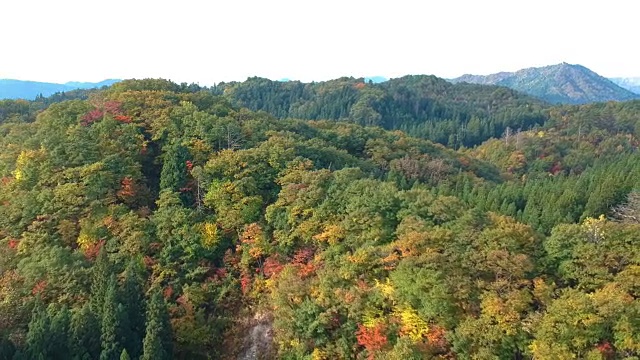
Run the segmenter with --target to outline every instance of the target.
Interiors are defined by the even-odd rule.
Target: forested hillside
[[[640,127],[640,102],[552,107],[507,89],[477,85],[453,85],[434,77],[407,77],[375,85],[345,78],[320,84],[280,83],[257,79],[205,89],[158,80],[123,81],[101,91],[82,92],[55,99],[0,101],[0,359],[251,359],[255,353],[270,359],[631,359],[640,358],[640,194],[640,163],[637,152]]]
[[[488,138],[501,136],[506,127],[528,129],[544,123],[544,103],[534,98],[503,87],[468,84],[452,84],[436,76],[407,76],[377,84],[354,78],[344,78],[320,83],[280,82],[259,78],[251,78],[241,83],[222,83],[215,88],[217,93],[224,94],[232,104],[256,111],[263,110],[279,118],[324,119],[349,122],[367,126],[379,126],[391,130],[399,129],[413,135],[456,148],[477,145]]]

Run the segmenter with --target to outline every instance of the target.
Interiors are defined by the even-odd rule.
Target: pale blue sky
[[[443,77],[455,77],[466,73],[483,74],[565,62],[582,64],[605,76],[640,76],[640,53],[637,49],[639,4],[635,1],[610,0],[605,2],[565,0],[507,1],[492,0],[390,1],[325,0],[321,1],[287,0],[249,0],[229,1],[181,0],[177,1],[125,0],[96,1],[84,0],[0,0],[2,52],[0,56],[0,77],[54,82],[79,81],[97,81],[109,78],[163,77],[179,82],[196,82],[206,85],[221,81],[242,80],[255,75],[276,79],[323,80],[345,76],[374,76],[398,77],[407,74],[433,74]]]

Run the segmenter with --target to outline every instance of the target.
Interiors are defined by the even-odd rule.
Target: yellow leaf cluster
[[[413,308],[409,307],[403,307],[395,311],[395,315],[400,319],[402,325],[401,328],[401,332],[415,342],[420,341],[427,336],[429,329],[427,322],[422,319]]]
[[[203,245],[207,248],[213,248],[218,244],[219,240],[219,235],[217,225],[214,223],[204,223],[202,228],[203,234]]]
[[[343,228],[338,225],[329,225],[325,227],[323,232],[314,236],[314,239],[321,242],[326,242],[330,244],[330,245],[334,245],[344,238],[345,233]]]
[[[375,288],[379,289],[382,294],[388,299],[392,299],[394,294],[395,290],[388,277],[385,282],[380,282],[377,278],[375,281]]]

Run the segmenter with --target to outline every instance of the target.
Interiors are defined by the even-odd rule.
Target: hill
[[[615,83],[619,86],[637,94],[640,94],[640,77],[630,77],[626,78],[610,78],[611,81]]]
[[[80,90],[44,99],[0,101],[0,356],[4,359],[245,359],[258,352],[265,359],[637,359],[640,355],[640,231],[639,156],[640,101],[545,107],[544,123],[529,131],[506,131],[502,138],[485,141],[480,146],[456,150],[396,131],[348,123],[350,114],[368,108],[387,114],[386,103],[401,116],[438,118],[458,114],[517,114],[516,109],[539,106],[511,89],[479,85],[455,86],[432,77],[410,77],[390,81],[389,88],[363,87],[360,80],[346,79],[305,87],[290,104],[301,113],[335,115],[351,106],[344,121],[281,119],[231,104],[236,87],[205,89],[153,79],[122,81],[104,90]],[[268,92],[266,87],[242,98],[249,103],[278,104],[293,93]],[[459,128],[444,129],[445,134],[459,134]],[[255,78],[263,87],[273,84]]]
[[[64,84],[6,79],[0,79],[0,99],[34,99],[40,95],[47,97],[56,93],[71,91],[78,89],[84,89],[99,88],[111,85],[119,81],[120,80],[110,79],[95,83],[87,82],[69,82]]]
[[[599,75],[583,66],[563,63],[555,65],[523,69],[516,72],[502,72],[485,76],[468,74],[452,80],[455,83],[468,83],[505,86],[539,98],[552,103],[575,104],[610,101],[622,101],[640,98],[640,96],[620,87],[610,80]]]
[[[531,96],[504,87],[472,84],[454,84],[435,76],[411,75],[378,83],[369,83],[366,79],[345,77],[329,81],[314,83],[304,83],[297,81],[281,82],[255,77],[242,82],[221,83],[213,90],[225,96],[234,105],[256,111],[263,110],[280,119],[293,118],[313,120],[322,119],[351,122],[362,125],[382,127],[389,130],[402,130],[414,135],[453,147],[476,145],[491,137],[500,137],[507,127],[527,129],[545,122],[542,110],[547,104]]]

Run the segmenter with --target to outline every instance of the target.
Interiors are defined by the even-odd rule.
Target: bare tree
[[[636,224],[640,223],[640,192],[634,190],[628,194],[626,202],[612,208],[612,213],[613,217],[619,221],[626,223],[632,223]]]

